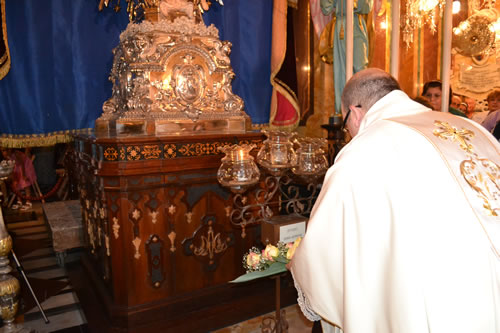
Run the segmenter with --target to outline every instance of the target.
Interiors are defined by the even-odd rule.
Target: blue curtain
[[[110,10],[99,13],[97,7],[97,1],[89,0],[67,1],[68,0],[31,1],[7,0],[6,4],[8,40],[11,57],[11,69],[5,78],[0,81],[0,132],[11,134],[39,134],[58,131],[93,127],[93,122],[101,114],[102,103],[111,95],[111,83],[107,80],[112,64],[112,48],[118,44],[120,32],[127,27],[128,18],[125,11],[117,14]]]
[[[6,0],[8,42],[12,61],[10,71],[0,83],[0,134],[40,134],[93,127],[95,119],[101,115],[103,102],[111,96],[111,84],[108,79],[112,64],[112,50],[118,43],[120,34],[128,25],[128,18],[123,3],[122,10],[117,14],[110,8],[98,13],[98,0],[52,0],[48,1]],[[214,23],[220,32],[220,38],[232,42],[231,60],[236,76],[233,82],[233,91],[245,101],[245,110],[256,124],[268,123],[271,88],[269,81],[270,67],[272,12],[273,1],[268,0],[229,0],[222,6],[215,3],[205,15],[206,24]]]
[[[223,7],[214,1],[211,9],[204,14],[204,20],[207,25],[213,23],[219,30],[219,36],[221,40],[227,40],[232,43],[231,64],[236,75],[233,81],[233,91],[244,100],[245,110],[255,124],[264,124],[269,122],[272,88],[270,80],[273,4],[273,0],[225,0]]]

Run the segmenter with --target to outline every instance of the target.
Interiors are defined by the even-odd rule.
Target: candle
[[[274,165],[286,164],[287,162],[286,145],[278,144],[272,144],[271,148],[270,153],[271,164]]]
[[[242,167],[241,167],[237,169],[235,175],[235,182],[233,183],[237,184],[243,182],[243,183],[248,181],[250,178],[248,172]]]
[[[244,163],[248,160],[245,151],[243,147],[238,147],[235,158],[233,166],[233,184],[240,184],[245,183],[249,181],[251,174],[249,169],[248,171],[248,163]]]

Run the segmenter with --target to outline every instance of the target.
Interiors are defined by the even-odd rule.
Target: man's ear
[[[356,125],[354,126],[359,127],[361,121],[364,117],[365,112],[364,111],[361,106],[354,106],[352,105],[349,107],[351,111],[352,122]]]

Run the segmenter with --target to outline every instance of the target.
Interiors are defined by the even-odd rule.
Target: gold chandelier
[[[413,38],[414,32],[417,28],[421,28],[426,24],[428,24],[432,33],[436,32],[436,19],[442,15],[443,9],[445,4],[445,0],[408,0],[405,5],[406,11],[403,20],[403,39],[407,48],[413,43]]]

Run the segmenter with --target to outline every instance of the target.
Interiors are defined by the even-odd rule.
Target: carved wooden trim
[[[157,234],[152,234],[146,243],[146,249],[148,257],[148,265],[149,277],[151,284],[154,288],[159,288],[165,279],[165,270],[163,266],[163,253],[164,243]]]
[[[147,144],[141,145],[136,144],[115,146],[107,145],[102,146],[102,151],[101,160],[108,162],[125,161],[151,160],[174,159],[179,158],[194,157],[212,155],[219,155],[218,147],[236,143],[233,141],[211,141],[207,140],[198,142],[186,143],[170,143],[154,145]],[[259,147],[262,143],[262,140],[239,140],[237,144],[257,144]]]

